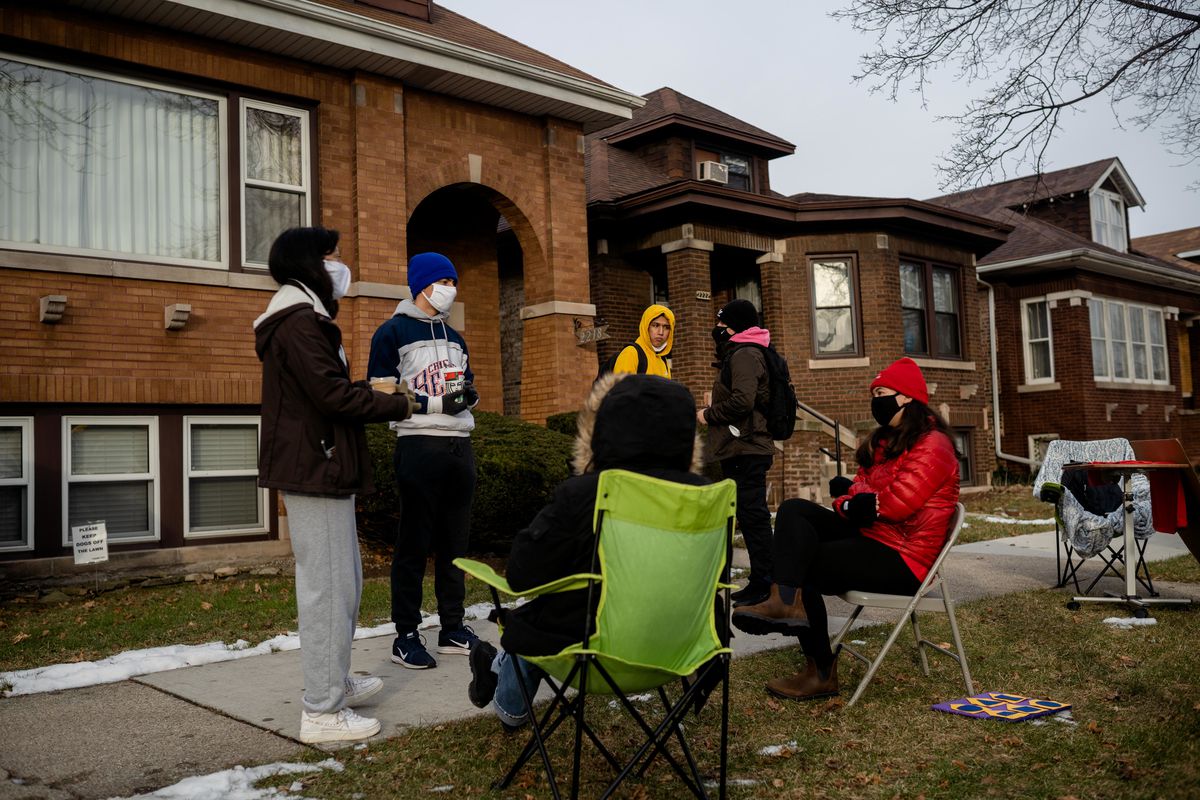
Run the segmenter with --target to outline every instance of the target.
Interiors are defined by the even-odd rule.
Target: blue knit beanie
[[[432,252],[418,254],[411,257],[408,264],[407,276],[409,288],[413,298],[429,285],[444,278],[451,278],[457,282],[458,275],[451,261],[444,255]]]

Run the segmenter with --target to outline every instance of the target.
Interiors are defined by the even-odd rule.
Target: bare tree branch
[[[1042,173],[1049,145],[1058,131],[1063,112],[1083,110],[1103,98],[1109,105],[1119,127],[1124,121],[1140,129],[1158,129],[1164,146],[1187,166],[1200,160],[1200,2],[1193,0],[987,0],[855,0],[832,16],[849,21],[857,30],[876,35],[875,49],[860,58],[862,72],[855,78],[896,101],[905,88],[917,92],[923,100],[932,77],[951,69],[956,80],[981,86],[981,93],[960,113],[943,118],[956,123],[958,138],[938,166],[943,188],[964,188],[1006,177],[1020,168]]]

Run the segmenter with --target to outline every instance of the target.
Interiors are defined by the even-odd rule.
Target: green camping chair
[[[560,797],[545,742],[564,721],[575,718],[571,797],[578,797],[581,742],[586,735],[617,774],[602,796],[607,798],[636,768],[640,777],[657,755],[661,754],[697,798],[709,797],[679,722],[691,707],[698,712],[706,693],[719,682],[722,688],[719,796],[724,798],[727,754],[729,639],[728,612],[717,617],[715,599],[719,591],[729,609],[729,569],[736,498],[735,484],[729,480],[706,486],[685,485],[622,470],[607,470],[600,475],[594,517],[596,541],[591,572],[569,576],[529,591],[516,592],[490,566],[466,559],[455,559],[455,565],[489,585],[499,610],[501,593],[531,598],[550,593],[587,588],[589,608],[593,606],[594,592],[600,592],[594,633],[584,623],[579,642],[552,656],[521,656],[553,677],[546,681],[555,695],[540,720],[533,710],[532,696],[524,694],[532,729],[530,741],[497,788],[505,788],[536,751],[541,757],[554,798]],[[614,695],[645,736],[645,742],[623,765],[604,744],[584,718],[588,695]],[[656,689],[665,715],[656,728],[651,726],[626,695]],[[664,687],[679,680],[681,695],[672,703]],[[674,737],[687,765],[682,764],[666,745]],[[577,690],[569,698],[565,687]]]

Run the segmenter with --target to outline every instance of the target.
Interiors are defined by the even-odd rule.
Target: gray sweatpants
[[[354,497],[324,497],[283,493],[295,560],[296,590],[304,683],[303,706],[311,713],[333,713],[344,707],[345,681],[349,674],[352,644],[362,591],[362,575],[354,512]]]

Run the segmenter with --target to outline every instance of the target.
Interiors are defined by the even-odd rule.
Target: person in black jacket
[[[378,720],[358,716],[348,707],[362,703],[383,688],[379,677],[350,677],[350,655],[361,593],[362,578],[354,509],[354,495],[374,490],[363,422],[407,419],[415,405],[411,394],[373,391],[365,381],[351,382],[338,326],[334,323],[338,302],[350,284],[350,271],[339,257],[337,232],[318,228],[292,228],[279,235],[269,253],[269,271],[280,286],[265,311],[254,323],[257,353],[263,365],[259,485],[281,490],[287,511],[296,572],[296,588],[304,680],[300,741],[311,743],[355,740],[369,737],[381,730]]]
[[[512,588],[520,592],[568,575],[590,571],[594,547],[593,514],[600,471],[616,467],[679,483],[701,485],[709,482],[699,475],[702,447],[696,433],[694,398],[683,385],[661,377],[615,373],[598,380],[579,415],[574,460],[576,475],[558,485],[551,501],[514,540],[505,574]],[[495,713],[508,728],[526,723],[528,714],[516,679],[519,667],[532,697],[543,675],[537,667],[514,655],[551,655],[581,640],[585,618],[594,623],[595,607],[588,612],[586,589],[539,597],[507,613],[500,651],[481,639],[470,652],[472,681],[467,693],[477,708],[492,703]]]

